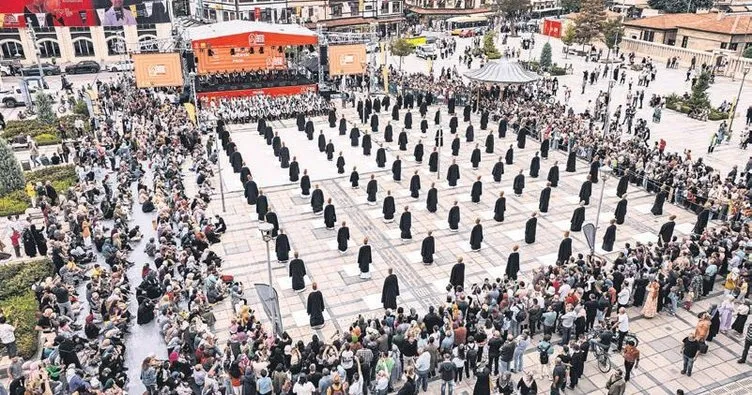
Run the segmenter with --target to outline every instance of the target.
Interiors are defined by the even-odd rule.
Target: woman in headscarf
[[[710,326],[708,336],[706,340],[709,341],[713,341],[714,337],[719,333],[720,329],[720,315],[719,309],[717,304],[713,304],[708,311],[708,313],[710,320]]]
[[[537,383],[536,382],[533,373],[527,370],[519,381],[516,388],[519,390],[519,395],[527,395],[529,394],[534,395],[538,393]]]
[[[514,387],[512,383],[511,376],[510,372],[507,371],[500,374],[497,380],[497,384],[496,391],[501,394],[507,395],[511,395],[514,391]]]
[[[660,289],[660,285],[653,275],[651,276],[651,280],[647,287],[647,297],[643,308],[642,313],[645,318],[653,318],[657,314],[658,300]]]

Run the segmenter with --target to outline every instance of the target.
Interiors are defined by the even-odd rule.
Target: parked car
[[[59,66],[54,64],[46,63],[42,63],[41,68],[44,75],[57,75],[61,74],[61,70]],[[32,65],[21,68],[22,76],[39,76],[40,74],[38,65]]]
[[[67,66],[64,71],[69,74],[74,74],[99,73],[101,67],[97,62],[88,60],[86,61],[81,61],[73,65]]]
[[[0,76],[2,76],[4,77],[12,75],[12,71],[10,67],[10,66],[0,64]]]
[[[106,70],[110,72],[117,72],[130,71],[134,69],[134,64],[130,61],[117,61],[119,62],[112,63],[106,66]]]
[[[475,36],[476,32],[474,28],[466,28],[468,29],[463,29],[460,34],[460,37],[471,37]]]
[[[425,59],[437,59],[437,52],[436,47],[432,44],[419,45],[421,46],[416,47],[415,53],[417,57]]]
[[[369,53],[379,52],[380,50],[380,45],[377,43],[372,42],[368,42],[366,45],[366,52]]]

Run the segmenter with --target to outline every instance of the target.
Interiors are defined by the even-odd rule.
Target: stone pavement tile
[[[713,377],[707,374],[701,370],[695,372],[693,368],[693,373],[691,378],[696,381],[699,387],[703,387],[711,385],[716,382],[718,377]],[[686,388],[691,390],[692,388]]]
[[[653,387],[659,384],[652,380],[648,374],[645,374],[650,371],[642,366],[645,359],[641,359],[640,365],[637,369],[633,369],[630,379],[628,383],[628,389],[630,384],[632,385],[639,386],[643,390]]]

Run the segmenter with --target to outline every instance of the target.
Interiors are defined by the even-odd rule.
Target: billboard
[[[167,9],[167,0],[0,0],[0,28],[69,26],[75,27],[96,26],[118,26],[169,22],[170,18]]]
[[[354,45],[333,45],[328,47],[329,70],[329,74],[333,76],[338,75],[364,74],[367,62],[366,47],[364,44],[356,44]]]
[[[551,37],[560,38],[562,33],[562,24],[560,20],[555,20],[545,19],[543,26],[543,35],[549,36]]]
[[[133,54],[134,71],[136,80],[136,84],[138,88],[183,86],[183,79],[181,58],[179,53],[147,53],[143,54]]]
[[[287,64],[284,51],[278,51],[283,47],[269,46],[249,46],[247,47],[231,48],[225,47],[211,48],[201,48],[195,54],[198,61],[197,68],[199,73],[207,73],[280,69],[287,69]]]

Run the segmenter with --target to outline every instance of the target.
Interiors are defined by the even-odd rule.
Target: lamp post
[[[599,227],[599,220],[601,212],[606,181],[610,178],[612,171],[611,167],[603,166],[599,169],[602,184],[601,187],[596,215],[594,235],[597,235],[597,231]],[[591,248],[591,256],[595,255],[594,254],[596,240],[594,236],[593,240],[593,245]]]
[[[272,239],[272,233],[275,226],[267,222],[261,222],[258,226],[258,228],[266,245],[267,266],[268,276],[268,284],[272,291],[270,294],[272,295],[272,299],[274,299],[275,292],[272,280],[272,272],[270,254],[270,246],[269,244]],[[276,330],[276,325],[277,319],[276,312],[276,308],[271,308],[272,314],[272,329],[275,335],[277,335]],[[271,301],[276,303],[275,299]]]
[[[743,70],[743,76],[741,81],[736,99],[732,109],[729,124],[729,131],[727,141],[729,141],[734,130],[732,129],[737,109],[743,88],[747,75],[750,71],[750,67],[745,67]]]
[[[609,79],[609,82],[607,94],[606,111],[604,124],[603,131],[603,137],[607,137],[610,127],[610,104],[612,100],[612,89],[615,84],[614,80]]]
[[[43,86],[45,86],[45,81],[44,74],[41,61],[41,51],[38,45],[35,32],[33,28],[28,28],[27,31],[28,31],[34,47],[39,75]]]
[[[219,183],[221,203],[222,213],[226,212],[225,198],[223,184],[223,180],[221,164],[220,151],[218,150],[219,144],[217,130],[213,134],[215,151],[217,151],[217,162],[219,178]],[[189,76],[191,80],[191,87],[196,119],[196,126],[201,130],[201,118],[199,112],[199,108],[196,90],[196,82],[197,74],[194,72],[190,72]]]
[[[437,132],[438,137],[437,152],[437,180],[441,179],[440,165],[441,161],[441,154],[444,143],[443,138],[443,129],[439,128]]]

